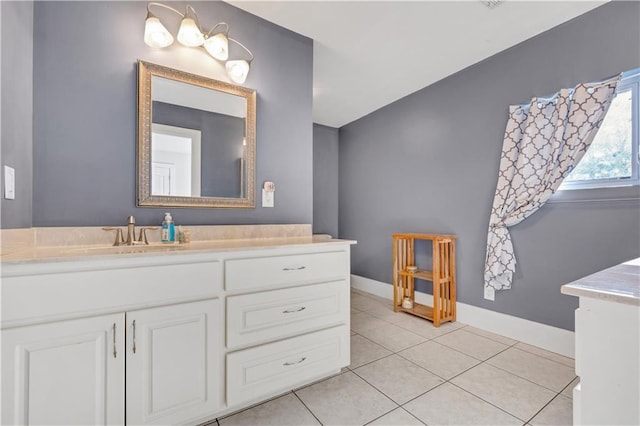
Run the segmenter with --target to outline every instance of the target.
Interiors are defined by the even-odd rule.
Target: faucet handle
[[[156,230],[159,228],[157,227],[143,227],[139,229],[139,236],[138,241],[141,242],[145,242],[143,243],[147,245],[149,244],[146,233],[147,230]]]
[[[113,246],[119,246],[123,244],[124,242],[123,234],[122,233],[122,229],[117,227],[103,227],[102,229],[106,231],[116,231],[116,235],[115,240],[113,244]]]

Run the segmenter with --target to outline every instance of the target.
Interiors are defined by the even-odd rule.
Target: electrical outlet
[[[489,286],[485,286],[484,289],[484,299],[492,301],[495,301],[495,290],[493,287]]]
[[[15,199],[15,169],[9,166],[4,165],[4,198],[10,200]]]

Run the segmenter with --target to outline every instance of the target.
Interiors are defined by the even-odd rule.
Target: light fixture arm
[[[184,17],[187,17],[188,15],[188,11],[191,10],[193,16],[195,21],[196,25],[202,34],[202,27],[199,21],[198,15],[197,14],[194,8],[190,5],[187,5],[186,4]]]
[[[217,28],[222,25],[223,25],[227,28],[223,31],[220,32],[226,35],[228,34],[230,27],[226,22],[220,22],[218,23],[206,33],[205,37],[209,37],[214,31]]]
[[[247,52],[248,52],[251,57],[251,58],[246,61],[250,64],[254,58],[254,56],[250,50],[240,42],[230,37],[228,37],[228,40],[233,42],[240,46],[242,48]]]
[[[171,7],[161,3],[154,2],[151,2],[147,3],[147,8],[148,14],[154,15],[151,11],[151,6],[157,6],[170,10],[184,18],[186,15]]]

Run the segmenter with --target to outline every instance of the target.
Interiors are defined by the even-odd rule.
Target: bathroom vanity
[[[562,286],[562,293],[579,297],[579,307],[575,313],[575,363],[576,373],[580,378],[580,383],[573,389],[573,420],[575,425],[640,425],[640,309],[640,259],[636,259],[599,272]]]
[[[2,257],[2,424],[195,424],[208,421],[339,371],[350,363],[349,301],[350,241],[308,237],[198,242],[182,246],[152,246],[131,249],[112,247],[67,248],[30,251],[28,255]]]

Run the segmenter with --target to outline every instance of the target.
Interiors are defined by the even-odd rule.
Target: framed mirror
[[[255,176],[256,92],[250,89],[138,60],[137,206],[236,208],[255,208]]]

